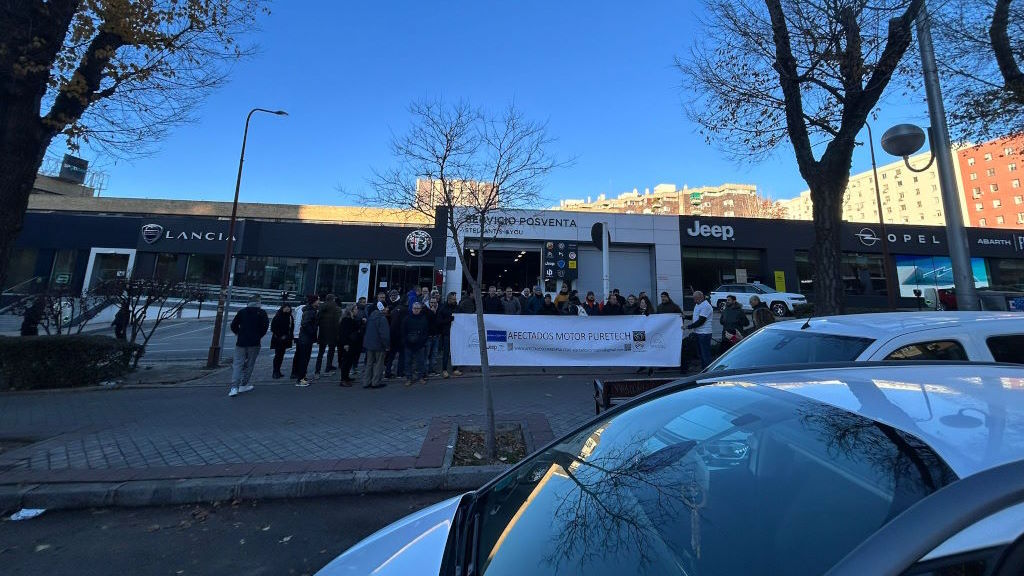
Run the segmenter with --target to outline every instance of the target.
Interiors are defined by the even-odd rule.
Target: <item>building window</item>
[[[35,277],[36,262],[38,257],[38,250],[31,248],[14,248],[9,259],[6,279],[3,286],[4,291],[13,288],[17,288],[13,291],[18,294],[31,292],[33,289],[30,285],[34,283],[30,281]]]
[[[918,176],[913,176],[913,182],[917,183],[919,181]]]
[[[56,251],[49,280],[49,286],[53,289],[69,289],[73,284],[75,267],[77,256],[77,250],[73,249],[65,249]]]
[[[855,295],[885,295],[887,291],[883,261],[881,254],[867,254],[852,252],[842,252],[841,273],[845,293]],[[803,294],[812,294],[814,290],[814,273],[809,261],[809,255],[807,251],[795,251],[795,261],[799,283],[799,292]]]
[[[1000,216],[997,216],[997,224],[1003,224],[1004,222],[1004,218],[1002,215],[998,215]]]
[[[1024,224],[1024,212],[1021,212],[1017,214],[1017,222],[1020,224]]]
[[[1016,171],[1017,167],[1016,163],[1011,163],[1007,165],[1007,167],[1008,171],[1012,172]]]
[[[758,250],[731,249],[725,248],[702,248],[684,248],[682,253],[683,265],[683,281],[684,291],[688,293],[694,290],[710,291],[724,283],[737,282],[737,270],[744,270],[748,281],[765,280],[762,276],[762,251]],[[773,280],[766,283],[772,284]]]
[[[1018,205],[1024,203],[1024,198],[1020,195],[1018,195],[1014,197],[1014,203]]]
[[[1004,148],[1004,154],[1005,156],[1009,156],[1013,155],[1014,151],[1015,150],[1011,147],[1008,147]]]
[[[974,166],[975,164],[975,158],[971,157],[972,158],[968,158],[967,162],[968,166]]]
[[[990,184],[989,188],[991,192],[996,192],[999,190],[998,185],[993,183],[994,184]]]
[[[235,285],[246,288],[272,291],[278,293],[285,291],[296,294],[305,294],[305,272],[308,261],[304,258],[269,257],[251,256],[239,260],[234,278]]]
[[[975,203],[975,210],[978,211],[982,211],[983,209],[983,203],[979,202],[977,203]]]
[[[179,262],[181,258],[187,258],[187,255],[171,253],[160,253],[156,255],[153,273],[153,279],[170,282],[177,282],[181,280],[179,272]]]
[[[316,293],[333,293],[344,302],[355,302],[358,288],[359,269],[357,261],[345,260],[321,260],[318,264],[316,282]]]
[[[983,227],[987,225],[987,222],[985,218],[981,218],[980,220],[979,218],[979,226]]]
[[[991,161],[992,159],[992,154],[990,153],[986,153],[984,156],[985,161]]]
[[[1020,188],[1020,180],[1018,179],[1014,179],[1011,183],[1012,189],[1016,189]]]
[[[186,274],[186,282],[193,284],[203,284],[220,285],[224,255],[192,254],[188,256]]]
[[[979,188],[975,187],[972,191],[972,198],[977,200],[981,198],[981,192]]]
[[[995,176],[995,169],[993,168],[988,168],[986,172],[987,176],[991,177],[994,176]]]
[[[977,174],[973,172],[971,172],[969,177],[971,181],[976,181],[977,179]]]
[[[735,216],[735,212],[731,210],[727,210],[729,211],[724,211],[723,217],[733,217]]]
[[[920,289],[926,301],[930,301],[933,307],[937,302],[937,290],[953,287],[953,279],[951,261],[949,257],[936,256],[895,255],[897,278],[901,279],[899,283],[900,296],[906,298],[914,298],[914,289]],[[989,286],[989,275],[985,260],[981,258],[971,258],[971,265],[976,288],[984,288]]]
[[[921,201],[917,201],[917,207],[922,207],[922,203]]]
[[[994,208],[998,208],[1001,207],[1001,200],[997,199],[996,199],[992,201],[992,204]]]

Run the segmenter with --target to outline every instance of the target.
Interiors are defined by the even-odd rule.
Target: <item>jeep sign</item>
[[[687,234],[692,237],[709,237],[718,238],[724,241],[732,240],[734,236],[734,228],[729,225],[701,225],[699,220],[694,220],[692,228],[686,229]]]

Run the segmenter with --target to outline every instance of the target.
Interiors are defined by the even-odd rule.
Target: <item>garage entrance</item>
[[[530,250],[498,249],[485,249],[483,256],[483,286],[497,285],[502,288],[511,287],[517,292],[538,285],[541,275],[541,264],[539,248]],[[464,253],[466,261],[469,265],[470,274],[475,277],[477,273],[477,250],[469,249]]]

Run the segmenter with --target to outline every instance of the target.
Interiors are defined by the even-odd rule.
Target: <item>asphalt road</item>
[[[294,575],[313,574],[346,548],[394,520],[455,494],[423,493],[230,503],[159,508],[120,508],[47,512],[36,518],[15,522],[4,518],[0,525],[0,571],[6,576],[49,574],[104,575],[110,574],[157,575]]]

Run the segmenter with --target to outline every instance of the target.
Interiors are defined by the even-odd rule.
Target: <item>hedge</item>
[[[124,342],[108,336],[90,335],[63,335],[59,336],[0,337],[0,388],[11,389],[40,389],[93,386],[118,377],[129,371],[133,357],[141,351],[141,346]]]

